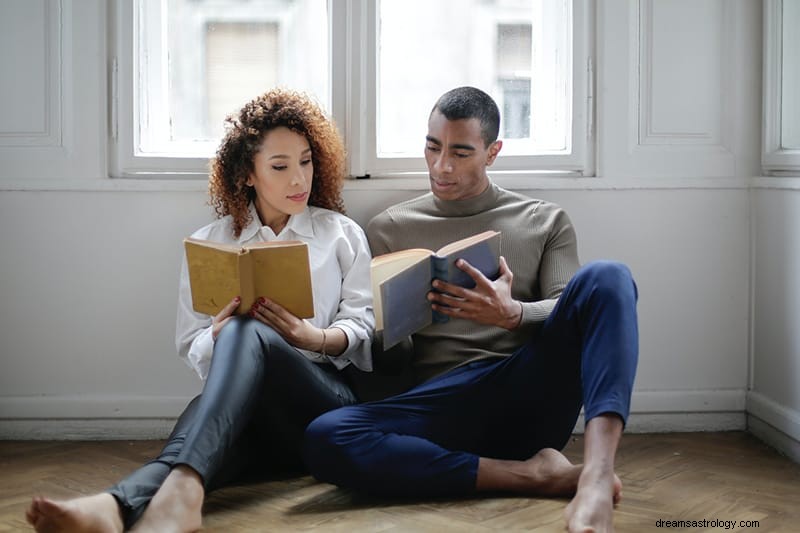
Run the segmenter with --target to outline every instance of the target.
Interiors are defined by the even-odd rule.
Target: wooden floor
[[[664,530],[658,520],[736,521],[728,531],[800,532],[800,467],[746,433],[624,435],[618,456],[617,472],[623,482],[623,500],[615,512],[616,531],[633,532]],[[375,500],[301,477],[221,490],[208,496],[203,523],[207,531],[231,532],[316,530],[333,532],[558,531],[563,529],[562,512],[568,500],[501,497],[419,502]],[[101,491],[153,455],[161,443],[154,441],[76,442],[0,442],[0,532],[27,530],[23,512],[33,494],[44,494],[62,499]],[[582,438],[576,437],[564,451],[574,462],[581,461]],[[671,527],[672,531],[726,531],[725,525],[711,523],[703,527]]]

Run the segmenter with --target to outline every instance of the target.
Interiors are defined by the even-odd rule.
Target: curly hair
[[[273,89],[249,102],[237,113],[226,118],[226,133],[211,163],[209,186],[210,202],[219,218],[230,214],[233,219],[234,236],[238,238],[244,228],[252,221],[248,206],[256,197],[255,189],[245,183],[254,171],[254,157],[260,148],[264,137],[270,131],[279,127],[285,127],[305,137],[310,144],[314,174],[308,204],[345,213],[341,195],[345,173],[345,152],[343,143],[334,124],[308,95],[287,89]]]

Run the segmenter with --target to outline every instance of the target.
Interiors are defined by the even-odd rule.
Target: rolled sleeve
[[[212,356],[214,343],[211,324],[212,320],[210,316],[195,312],[192,307],[192,300],[188,274],[188,267],[184,254],[179,284],[179,292],[176,322],[176,335],[175,342],[179,357],[191,368],[195,371],[202,380],[206,379]]]
[[[206,329],[201,331],[194,339],[190,347],[187,358],[190,367],[194,369],[200,378],[204,381],[207,377],[213,353],[214,342],[212,332],[212,326]]]
[[[365,337],[361,327],[356,330],[352,329],[348,321],[340,321],[330,325],[342,330],[346,335],[348,342],[348,347],[342,354],[336,357],[331,356],[327,356],[328,360],[338,369],[341,370],[351,363],[355,365],[358,369],[367,372],[372,371],[371,340],[371,336],[367,335]]]
[[[348,345],[343,354],[329,359],[337,368],[341,369],[351,362],[362,371],[372,371],[371,342],[375,323],[372,305],[372,294],[370,281],[370,265],[371,257],[364,232],[353,224],[346,228],[348,247],[340,253],[343,275],[339,308],[330,326],[340,328],[347,335]]]

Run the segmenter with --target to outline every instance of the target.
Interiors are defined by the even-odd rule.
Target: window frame
[[[331,113],[343,136],[347,150],[348,175],[352,177],[418,177],[426,174],[421,139],[419,158],[377,158],[376,131],[376,100],[378,43],[377,39],[378,10],[376,0],[328,0],[330,49],[329,78]],[[141,155],[136,153],[139,140],[139,95],[147,92],[134,74],[139,68],[137,25],[142,15],[140,1],[112,0],[109,14],[115,37],[110,40],[109,151],[110,175],[117,178],[206,179],[209,158],[161,155]],[[594,111],[594,3],[589,0],[569,0],[573,14],[571,75],[572,104],[571,153],[526,156],[502,155],[491,168],[492,174],[512,176],[593,176],[595,172]]]
[[[782,144],[782,99],[783,39],[782,0],[766,0],[764,4],[764,78],[762,160],[762,166],[764,174],[777,176],[786,175],[800,175],[800,150],[784,148]]]

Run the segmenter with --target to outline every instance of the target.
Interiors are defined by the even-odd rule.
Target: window
[[[796,96],[800,90],[800,38],[795,30],[800,22],[800,3],[792,1],[768,0],[764,5],[765,12],[764,81],[764,132],[762,162],[765,173],[779,175],[798,175],[800,171],[800,105]]]
[[[345,138],[351,175],[390,176],[425,172],[422,150],[428,113],[438,95],[458,85],[474,85],[490,93],[500,105],[503,156],[492,169],[504,171],[563,171],[587,174],[591,172],[591,78],[588,48],[588,2],[582,0],[222,0],[116,0],[113,13],[118,31],[112,85],[112,135],[115,176],[182,175],[203,176],[222,134],[224,117],[267,88],[281,84],[311,93],[332,114]]]

